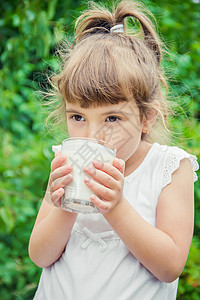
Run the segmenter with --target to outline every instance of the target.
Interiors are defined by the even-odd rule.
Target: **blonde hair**
[[[155,109],[159,114],[158,123],[161,119],[162,127],[166,128],[167,115],[169,110],[166,99],[167,89],[167,83],[161,67],[162,49],[162,44],[147,13],[144,13],[144,7],[137,2],[126,0],[119,3],[115,9],[111,12],[107,9],[90,1],[90,7],[77,19],[75,27],[75,39],[73,44],[62,51],[62,63],[60,72],[53,77],[51,81],[55,89],[62,98],[56,109],[49,115],[56,120],[60,120],[60,113],[65,112],[65,105],[66,101],[70,103],[77,103],[84,108],[102,106],[135,100],[140,111],[141,118],[148,115],[149,109]],[[139,23],[140,27],[139,31],[128,32],[128,25],[129,17]],[[117,24],[123,24],[125,32],[121,33],[111,32],[110,29]]]

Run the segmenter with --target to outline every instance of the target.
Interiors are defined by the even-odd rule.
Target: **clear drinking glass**
[[[99,213],[97,208],[90,200],[90,196],[95,193],[85,185],[84,181],[84,177],[91,177],[83,171],[84,167],[91,165],[93,160],[98,160],[104,163],[108,163],[112,164],[113,160],[116,155],[116,148],[112,145],[106,142],[100,140],[89,138],[81,138],[70,138],[66,139],[62,142],[61,149],[62,154],[66,155],[67,159],[67,163],[71,164],[73,166],[73,170],[71,174],[73,175],[73,180],[64,188],[65,192],[61,199],[61,208],[65,210],[73,212],[88,213]]]

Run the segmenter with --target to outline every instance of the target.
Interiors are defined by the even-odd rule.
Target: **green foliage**
[[[86,7],[85,2],[66,0],[61,1],[53,0],[45,1],[33,0],[7,0],[1,1],[0,8],[0,83],[0,154],[1,158],[0,171],[0,299],[9,300],[14,299],[21,300],[32,299],[35,290],[39,279],[40,271],[30,260],[27,251],[29,238],[40,203],[45,191],[49,172],[49,165],[52,158],[51,145],[60,142],[60,137],[51,136],[43,127],[43,114],[39,98],[35,92],[47,84],[44,74],[58,65],[54,55],[56,44],[66,37],[64,32],[68,31],[68,36],[72,35],[74,21],[80,11]],[[176,115],[171,118],[170,123],[174,128],[172,142],[198,156],[200,152],[200,96],[199,92],[200,84],[200,42],[198,38],[200,34],[199,20],[200,16],[200,5],[191,1],[164,0],[154,2],[144,1],[156,17],[162,35],[169,48],[169,53],[164,62],[167,72],[172,78],[170,82],[171,99],[176,98]],[[200,292],[200,263],[199,250],[200,242],[199,238],[200,230],[200,183],[197,181],[195,193],[196,212],[195,217],[195,234],[187,264],[180,280],[178,299],[185,300],[198,299]]]
[[[181,299],[188,300],[195,300],[199,299],[200,291],[200,263],[199,265],[200,257],[200,250],[199,252],[200,247],[200,243],[199,239],[195,236],[192,243],[188,259],[187,264],[181,277],[180,276],[178,294],[178,299],[183,300]]]

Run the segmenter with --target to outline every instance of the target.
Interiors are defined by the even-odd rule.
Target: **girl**
[[[129,1],[122,1],[112,13],[94,3],[92,9],[87,11],[77,20],[76,39],[71,51],[66,52],[61,72],[54,78],[62,100],[60,107],[54,112],[66,111],[66,116],[69,136],[97,138],[113,144],[117,149],[117,155],[112,165],[95,161],[91,167],[85,169],[85,184],[100,197],[92,195],[90,200],[98,207],[100,213],[87,215],[68,212],[60,209],[60,199],[64,192],[64,187],[73,180],[72,171],[73,167],[67,163],[67,159],[58,151],[52,161],[49,183],[30,238],[29,253],[33,262],[44,270],[34,300],[100,300],[104,299],[135,300],[172,300],[176,298],[178,279],[186,263],[193,233],[193,220],[194,200],[193,183],[197,178],[194,171],[198,169],[196,158],[181,149],[150,142],[149,132],[153,133],[161,119],[164,129],[167,113],[167,106],[162,87],[167,86],[160,67],[161,57],[161,45],[150,20],[136,3]],[[141,28],[139,33],[127,34],[125,21],[128,16],[140,22]],[[88,179],[87,175],[91,176],[92,180]]]

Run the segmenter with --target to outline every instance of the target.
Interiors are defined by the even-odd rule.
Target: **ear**
[[[149,108],[146,114],[143,119],[143,123],[142,132],[144,133],[148,133],[154,124],[157,118],[158,112],[158,110],[160,106],[158,101],[154,101],[152,108]]]

